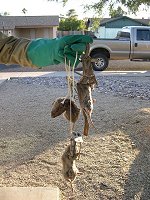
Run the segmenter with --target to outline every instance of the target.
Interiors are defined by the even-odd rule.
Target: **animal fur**
[[[86,137],[88,135],[89,129],[89,118],[91,121],[91,117],[93,109],[93,101],[91,93],[91,87],[87,84],[76,83],[78,84],[77,85],[78,96],[80,104],[84,118],[85,123],[84,124],[84,128],[83,133]]]
[[[84,53],[82,57],[83,75],[82,77],[77,84],[77,87],[78,97],[82,111],[84,118],[85,123],[84,124],[84,128],[83,133],[86,137],[88,135],[89,129],[89,125],[90,121],[93,125],[91,118],[92,113],[93,109],[93,104],[94,100],[92,99],[92,95],[91,93],[94,88],[94,87],[97,83],[96,79],[91,62],[91,57],[90,59],[89,52],[90,46],[91,45],[87,44],[86,49],[85,55]]]
[[[61,98],[56,99],[53,104],[53,106],[51,112],[51,117],[54,118],[61,115],[63,112],[65,118],[73,123],[75,123],[78,119],[80,112],[80,110],[75,103],[75,102],[69,99],[65,99],[65,97],[61,97]],[[71,105],[71,110],[70,108]]]
[[[51,117],[54,118],[61,115],[64,111],[65,113],[65,109],[66,109],[64,105],[64,102],[63,102],[65,98],[66,97],[61,97],[57,99],[53,102],[52,106],[53,104],[51,112]]]
[[[71,144],[67,146],[66,150],[65,151],[62,156],[62,162],[63,166],[62,173],[65,179],[68,181],[72,183],[75,179],[79,171],[78,170],[76,166],[76,165],[75,161],[79,154],[77,151],[76,147],[76,143],[74,139],[71,139]]]
[[[66,109],[65,110],[64,114],[65,118],[73,123],[75,123],[78,119],[80,112],[80,110],[77,106],[74,101],[71,100],[70,102],[70,99],[66,99],[64,103]],[[70,108],[71,106],[71,110]]]

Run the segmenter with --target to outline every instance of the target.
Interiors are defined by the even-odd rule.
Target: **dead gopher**
[[[92,88],[91,90],[91,87],[87,84],[85,84],[77,83],[77,86],[78,96],[81,108],[83,113],[84,119],[85,120],[83,133],[86,137],[88,135],[89,129],[89,121],[91,121],[91,117],[93,109],[93,101],[91,93]]]

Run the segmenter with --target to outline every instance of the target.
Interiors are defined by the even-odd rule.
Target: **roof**
[[[146,19],[142,18],[143,19],[138,19],[136,20],[142,23],[145,23],[146,25],[150,25],[150,19]]]
[[[135,19],[125,16],[120,16],[122,17],[110,18],[104,18],[100,20],[100,26],[104,26],[106,24],[120,19],[124,18],[132,20],[138,23],[141,23],[143,25],[148,25],[150,21],[150,19]]]
[[[59,16],[0,16],[0,29],[3,29],[3,27],[10,29],[13,29],[19,27],[33,27],[38,26],[45,27],[54,26],[58,26],[59,24]]]
[[[110,18],[96,18],[99,19],[100,23],[100,26],[105,26],[107,22],[108,23],[113,22],[119,19],[125,18],[128,19],[135,21],[135,22],[140,23],[144,25],[149,25],[150,23],[150,19],[143,19],[145,18],[140,19],[136,19],[130,18],[126,16],[120,16],[122,17]],[[89,18],[90,22],[90,27],[92,25],[93,21],[95,18]]]

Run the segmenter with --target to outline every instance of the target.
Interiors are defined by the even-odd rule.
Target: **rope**
[[[75,84],[74,83],[75,83],[74,79],[75,81],[74,75],[75,65],[77,61],[78,56],[78,52],[76,52],[76,55],[74,63],[72,69],[72,73],[73,81],[73,100],[74,98],[74,92]]]
[[[72,133],[72,129],[73,129],[71,120],[72,118],[71,105],[72,96],[71,91],[71,85],[70,88],[69,92],[70,106],[70,135]],[[68,80],[69,81],[71,77],[71,71],[70,64],[70,60],[69,63],[69,70],[70,76]],[[70,83],[69,82],[69,84],[70,84]]]
[[[75,88],[74,79],[75,81],[74,73],[75,65],[77,61],[78,56],[78,52],[76,52],[76,55],[75,60],[72,67],[72,72],[71,70],[70,61],[69,59],[69,63],[67,66],[66,57],[65,58],[65,67],[67,74],[68,79],[67,77],[68,87],[68,92],[67,96],[69,96],[70,102],[70,118],[69,133],[71,134],[73,130],[72,121],[71,123],[72,115],[72,109],[71,102],[73,98],[73,101],[75,97],[74,92]],[[71,87],[70,82],[71,78],[72,76],[72,90]]]
[[[71,94],[70,85],[69,87],[70,83],[69,82],[71,74],[70,76],[70,62],[69,60],[69,65],[67,65],[66,58],[65,56],[65,67],[67,74],[67,79],[68,87],[67,98],[69,95],[70,103],[70,117],[69,130],[70,135],[72,132],[71,116]]]

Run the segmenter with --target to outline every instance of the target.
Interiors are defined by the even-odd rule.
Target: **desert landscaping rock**
[[[82,173],[74,182],[76,200],[129,200],[133,199],[140,200],[146,200],[150,199],[150,119],[150,106],[149,77],[128,78],[124,77],[98,77],[98,83],[99,83],[93,94],[96,99],[94,106],[94,111],[92,115],[92,119],[99,133],[96,133],[92,126],[88,137],[84,137],[84,142],[82,146],[80,159],[76,163],[78,168]],[[69,142],[70,137],[69,132],[69,124],[63,116],[52,119],[50,115],[52,103],[56,98],[66,96],[67,90],[66,79],[61,77],[51,78],[17,78],[6,81],[0,86],[0,169],[0,186],[17,187],[43,187],[56,186],[60,189],[61,195],[61,200],[67,200],[70,195],[71,191],[70,185],[63,180],[62,169],[61,156]],[[83,128],[83,118],[81,114],[75,126],[75,131],[82,132]]]
[[[131,98],[138,98],[144,100],[150,100],[150,87],[148,83],[150,77],[142,77],[140,82],[138,77],[138,79],[136,79],[131,77],[129,80],[129,78],[121,77],[113,77],[100,76],[102,77],[97,77],[98,83],[96,90],[99,92],[107,94],[112,94],[115,96],[119,96]],[[66,78],[60,77],[37,77],[35,78],[17,78],[10,80],[16,82],[26,84],[43,85],[47,87],[60,88],[66,88],[67,90],[67,85]],[[146,79],[144,80],[142,82],[142,79]]]

